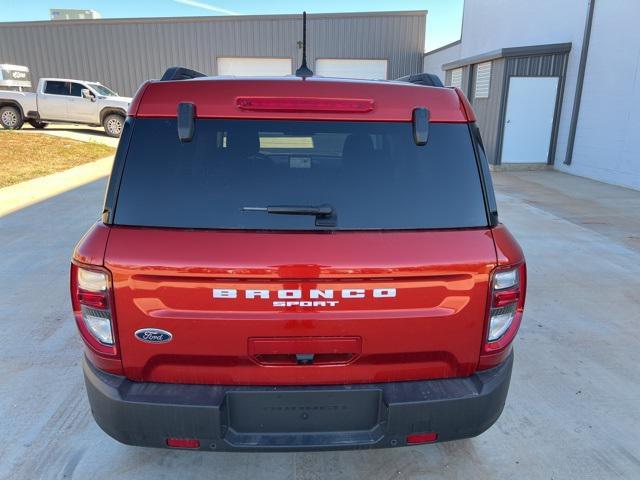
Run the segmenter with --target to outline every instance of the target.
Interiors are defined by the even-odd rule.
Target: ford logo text
[[[164,330],[151,328],[145,328],[136,331],[135,334],[136,338],[141,341],[147,343],[166,343],[172,341],[172,334],[169,332]]]

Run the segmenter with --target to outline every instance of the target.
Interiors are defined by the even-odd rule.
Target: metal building
[[[549,168],[640,190],[640,164],[636,138],[640,127],[638,108],[640,104],[640,30],[637,25],[640,14],[640,0],[509,0],[465,0],[460,40],[425,53],[424,70],[439,75],[450,84],[461,83],[471,97],[475,97],[475,86],[469,84],[472,69],[480,69],[485,85],[480,97],[473,101],[491,158],[494,163],[519,164],[514,168]]]
[[[484,142],[487,157],[492,164],[511,163],[552,164],[555,153],[568,57],[572,43],[556,44],[506,48],[450,62],[441,66],[445,72],[445,84],[460,87],[473,105]]]
[[[61,77],[100,81],[123,95],[132,95],[142,82],[151,78],[160,78],[167,66],[182,65],[210,74],[271,75],[291,74],[301,61],[302,15],[251,16],[81,20],[61,22],[40,21],[36,22],[0,23],[0,62],[29,66],[33,80],[43,77]],[[307,16],[307,54],[310,66],[318,75],[366,78],[394,78],[422,71],[427,11],[398,12],[311,14]]]

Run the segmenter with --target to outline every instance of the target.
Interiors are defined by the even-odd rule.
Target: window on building
[[[490,84],[492,62],[485,62],[476,65],[475,83],[475,87],[474,98],[489,98]]]
[[[451,71],[450,86],[460,88],[462,88],[462,76],[463,70],[462,68],[452,69]]]

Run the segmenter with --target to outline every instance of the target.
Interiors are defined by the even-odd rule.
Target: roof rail
[[[397,81],[402,81],[420,85],[439,87],[444,87],[444,86],[441,80],[437,75],[428,73],[419,73],[421,74],[416,74],[404,76],[397,79]]]
[[[160,80],[163,81],[186,80],[201,77],[206,77],[207,75],[203,73],[194,70],[179,66],[175,66],[167,69]]]

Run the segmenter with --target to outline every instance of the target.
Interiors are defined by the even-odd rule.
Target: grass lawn
[[[44,134],[22,133],[7,131],[0,131],[0,188],[68,169],[86,163],[111,155],[115,152],[114,148],[99,143],[83,142]]]

